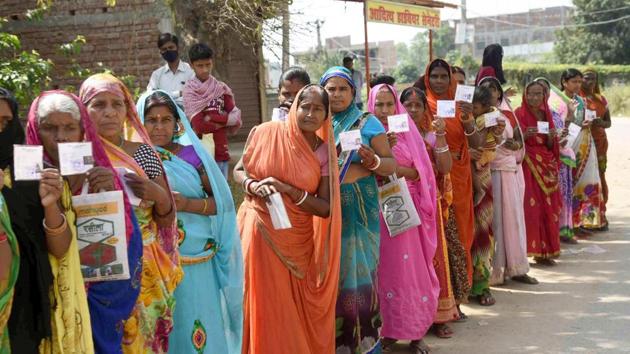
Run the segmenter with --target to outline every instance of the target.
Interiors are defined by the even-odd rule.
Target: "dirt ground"
[[[468,322],[452,324],[455,334],[452,339],[439,339],[429,333],[425,339],[435,353],[613,353],[630,352],[630,118],[613,120],[613,127],[608,131],[610,144],[607,178],[610,190],[608,214],[611,223],[610,232],[600,233],[578,245],[563,246],[563,253],[556,267],[548,268],[533,267],[530,273],[540,281],[539,285],[526,285],[509,281],[504,285],[492,289],[498,303],[491,307],[482,307],[476,304],[465,305],[463,310],[469,317]],[[394,353],[408,353],[406,346],[400,343]]]

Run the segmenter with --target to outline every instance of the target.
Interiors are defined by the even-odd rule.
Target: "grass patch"
[[[238,210],[244,199],[244,192],[240,184],[238,184],[232,179],[231,178],[228,182],[233,197],[235,208],[235,210],[239,211]]]
[[[630,117],[630,85],[615,85],[604,88],[603,93],[607,100],[609,105],[609,109],[612,116],[617,116]]]

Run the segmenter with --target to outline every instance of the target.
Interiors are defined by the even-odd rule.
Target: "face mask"
[[[178,51],[176,50],[169,50],[162,53],[162,58],[166,61],[170,63],[176,61],[178,57]]]

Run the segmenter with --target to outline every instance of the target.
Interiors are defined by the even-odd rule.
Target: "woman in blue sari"
[[[217,353],[240,354],[242,334],[243,271],[240,241],[236,226],[236,214],[231,194],[226,181],[215,162],[205,150],[193,131],[185,115],[170,96],[165,91],[152,91],[144,94],[139,100],[137,107],[138,113],[154,145],[161,156],[168,179],[175,196],[178,224],[180,231],[179,250],[185,275],[175,292],[176,306],[174,313],[174,327],[169,339],[169,353]]]
[[[389,176],[395,172],[396,164],[390,148],[384,127],[374,115],[360,111],[354,103],[356,88],[349,70],[342,67],[332,67],[320,78],[320,84],[324,86],[329,95],[331,110],[333,114],[333,125],[335,144],[340,146],[340,133],[352,130],[360,129],[363,146],[358,150],[339,153],[342,209],[343,224],[342,229],[341,263],[336,315],[337,334],[336,339],[336,354],[380,353],[379,329],[381,324],[377,294],[376,277],[379,251],[380,229],[378,195],[376,175]]]

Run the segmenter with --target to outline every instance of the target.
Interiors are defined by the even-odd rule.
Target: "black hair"
[[[433,70],[440,67],[445,69],[447,72],[450,79],[451,77],[451,70],[449,65],[445,60],[441,59],[436,59],[430,64],[428,72],[430,76]]]
[[[413,85],[413,87],[415,87],[419,89],[423,92],[426,91],[425,83],[424,80],[425,76],[424,74],[420,76]]]
[[[485,86],[477,86],[475,89],[473,99],[473,103],[477,103],[482,105],[485,107],[492,106],[492,100],[493,98],[491,92],[489,88]]]
[[[466,72],[461,67],[457,66],[451,66],[451,70],[452,74],[458,73],[462,74],[466,79]]]
[[[307,94],[314,90],[318,92],[322,98],[322,102],[325,108],[326,114],[326,118],[328,118],[330,106],[329,101],[329,97],[327,92],[324,87],[318,84],[309,84],[303,88],[301,92],[297,98],[297,103],[298,105],[306,98]]]
[[[0,169],[4,169],[8,166],[13,164],[13,144],[23,144],[25,137],[24,129],[23,129],[18,116],[19,115],[18,104],[16,99],[12,93],[8,90],[0,87],[0,100],[7,102],[12,114],[12,119],[4,130],[0,132]]]
[[[583,74],[579,70],[572,68],[570,68],[562,72],[560,80],[560,87],[564,92],[564,82],[577,77],[583,78]]]
[[[496,78],[499,80],[502,85],[506,83],[502,66],[502,61],[504,53],[501,44],[490,44],[484,49],[482,63],[482,67],[485,66],[492,67],[495,71]]]
[[[295,66],[297,67],[291,67],[284,72],[282,74],[279,81],[279,89],[281,89],[284,81],[297,81],[301,83],[305,86],[311,83],[310,77],[305,69]]]
[[[485,77],[479,82],[478,86],[488,87],[492,86],[493,88],[499,92],[499,100],[501,101],[503,98],[504,93],[501,85],[498,79],[494,77],[488,76],[489,77]]]
[[[428,103],[426,95],[424,91],[419,88],[413,86],[407,88],[403,90],[400,96],[400,100],[401,104],[403,104],[413,95],[411,94],[416,94],[420,99],[425,107],[425,110],[428,106]]]
[[[373,78],[370,82],[370,88],[374,87],[377,85],[382,84],[386,84],[392,86],[395,84],[395,78],[391,76],[387,75],[380,75],[375,78]]]
[[[354,58],[351,56],[345,56],[343,59],[343,63],[344,65],[350,63],[354,61]]]
[[[190,62],[192,63],[199,60],[209,59],[213,59],[214,54],[212,49],[207,45],[203,43],[197,43],[192,46],[189,50],[188,54]]]
[[[157,46],[159,48],[169,42],[173,42],[178,48],[179,46],[179,41],[177,36],[170,33],[163,33],[158,36]]]
[[[176,121],[180,120],[177,108],[174,102],[171,97],[167,94],[160,91],[154,92],[146,98],[145,103],[144,113],[145,115],[153,108],[161,106],[167,107],[171,112]]]

